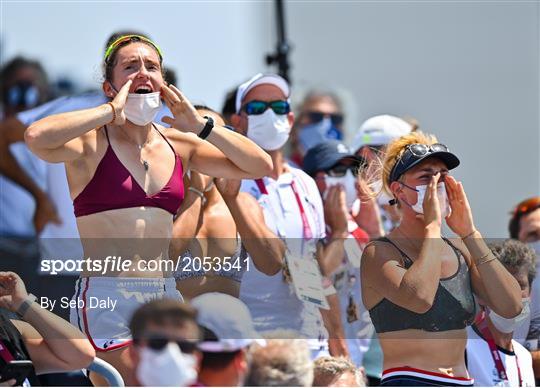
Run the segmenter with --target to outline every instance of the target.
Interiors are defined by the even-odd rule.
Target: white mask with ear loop
[[[143,346],[140,350],[140,354],[141,358],[136,371],[137,378],[143,386],[168,386],[175,387],[188,386],[194,383],[197,379],[196,360],[195,355],[182,353],[177,343],[169,342],[164,349],[158,351]]]
[[[325,183],[327,188],[323,196],[325,200],[328,193],[329,188],[335,185],[341,185],[345,192],[347,209],[351,210],[354,203],[358,196],[356,188],[356,178],[352,173],[351,169],[347,169],[346,174],[342,177],[332,177],[325,174]],[[359,211],[359,209],[356,210]]]
[[[124,112],[127,119],[134,124],[141,126],[146,125],[154,120],[160,110],[162,105],[161,101],[160,92],[155,92],[153,93],[140,94],[136,93],[129,93],[124,108]],[[113,90],[118,93],[118,92],[111,83]]]
[[[437,185],[437,194],[439,202],[441,214],[442,218],[446,218],[451,212],[451,211],[444,182],[439,182]],[[428,186],[424,185],[416,186],[416,189],[408,186],[403,183],[400,183],[404,186],[412,190],[416,190],[418,194],[416,203],[414,205],[410,205],[415,212],[419,214],[424,214],[423,209],[423,203],[426,191]]]
[[[278,115],[269,107],[263,114],[257,115],[248,115],[248,124],[247,137],[258,145],[263,149],[267,151],[273,151],[281,148],[288,140],[291,128],[290,127],[287,115]]]

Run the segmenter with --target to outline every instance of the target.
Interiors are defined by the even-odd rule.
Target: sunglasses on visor
[[[343,123],[344,117],[342,114],[327,114],[320,112],[310,111],[312,112],[307,112],[307,116],[312,123],[317,123],[321,121],[326,117],[330,117],[330,119],[333,125],[339,125]]]
[[[420,160],[433,153],[449,153],[449,149],[445,144],[437,143],[430,145],[416,143],[407,145],[404,152],[403,152],[391,171],[389,182],[392,182],[398,180],[400,176],[412,166],[416,164],[418,160]],[[452,155],[456,162],[458,163],[448,167],[453,168],[459,164],[459,160],[454,156]]]
[[[269,102],[256,100],[254,100],[245,104],[241,109],[249,115],[258,115],[263,114],[269,107],[273,110],[275,114],[280,115],[284,115],[290,113],[290,105],[288,101],[282,100],[278,100]]]

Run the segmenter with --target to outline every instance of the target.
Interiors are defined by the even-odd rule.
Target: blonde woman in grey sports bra
[[[361,280],[363,301],[369,312],[380,341],[384,359],[381,386],[471,386],[473,382],[466,369],[464,355],[467,338],[466,327],[472,323],[475,315],[475,306],[473,293],[485,300],[495,312],[509,319],[520,316],[522,308],[520,287],[513,277],[494,257],[476,228],[463,186],[450,175],[449,171],[459,165],[459,159],[433,136],[416,131],[395,140],[388,146],[383,165],[382,177],[384,186],[401,212],[401,223],[388,235],[369,244],[364,251],[361,263]],[[444,219],[451,230],[459,237],[451,240],[441,236],[441,226]]]
[[[192,184],[187,190],[201,199],[186,209],[181,209],[184,213],[176,219],[173,229],[173,238],[170,250],[171,257],[178,258],[178,263],[174,274],[178,290],[185,298],[190,299],[207,292],[218,292],[227,294],[235,297],[239,296],[241,279],[244,273],[249,270],[249,259],[240,235],[242,231],[237,226],[235,218],[244,231],[254,224],[264,225],[264,217],[256,201],[242,197],[242,210],[235,205],[238,194],[240,181],[218,179],[192,171]],[[282,267],[279,261],[262,263],[254,257],[254,263],[260,271],[271,275]],[[221,116],[206,106],[195,106],[201,116],[211,116],[218,125],[225,125]],[[264,230],[262,235],[257,236],[264,238]],[[249,214],[249,220],[244,219]]]

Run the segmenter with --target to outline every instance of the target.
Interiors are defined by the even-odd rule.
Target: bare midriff
[[[430,332],[413,329],[392,332],[380,333],[378,335],[384,356],[383,370],[406,366],[432,372],[440,373],[454,377],[469,377],[464,360],[464,353],[467,340],[466,330],[453,330],[441,332]]]
[[[172,232],[173,218],[170,213],[160,208],[150,207],[136,207],[138,208],[115,209],[84,216],[78,217],[77,223],[85,258],[93,268],[84,268],[81,274],[82,277],[123,277],[146,278],[160,278],[172,276],[172,263],[169,259],[168,251]],[[96,268],[97,264],[102,266],[101,271]]]
[[[240,282],[229,279],[222,276],[205,274],[205,276],[200,276],[181,280],[176,282],[178,291],[181,293],[184,298],[191,299],[197,296],[205,293],[214,292],[224,293],[232,296],[238,298],[240,293]]]
[[[212,270],[205,272],[205,276],[195,276],[176,280],[177,288],[183,296],[189,299],[193,298],[204,293],[213,292],[225,293],[235,297],[239,297],[240,289],[240,282],[222,275]],[[212,258],[214,268],[218,263],[223,267],[224,258],[227,258],[231,263],[231,258],[235,255],[237,248],[238,241],[236,236],[231,237],[235,231],[234,228],[224,229],[228,231],[224,235],[216,238],[206,238],[206,228],[203,227],[202,233],[198,234],[195,246],[191,246],[192,258],[200,258],[206,256]],[[237,271],[237,268],[231,268],[230,271]],[[209,222],[212,222],[212,218],[208,216]],[[189,271],[193,269],[187,268],[183,268]]]

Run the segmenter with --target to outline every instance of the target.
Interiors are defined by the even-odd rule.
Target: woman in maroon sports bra
[[[166,296],[180,298],[172,274],[175,263],[169,261],[168,252],[174,218],[184,197],[183,174],[188,168],[217,177],[241,179],[262,177],[271,171],[272,164],[268,155],[247,138],[220,126],[213,126],[213,120],[201,117],[179,90],[164,84],[162,73],[162,53],[156,44],[142,36],[131,35],[121,37],[109,45],[104,57],[105,79],[102,90],[111,101],[95,108],[51,116],[34,123],[25,134],[27,143],[34,153],[48,162],[64,162],[84,252],[85,261],[74,298],[78,308],[72,308],[71,321],[88,336],[101,357],[115,366],[130,385],[132,373],[126,346],[131,342],[127,324],[133,311],[148,300]],[[152,122],[161,105],[162,98],[175,116],[161,119],[172,127],[165,128]],[[101,383],[93,376],[94,382]]]

